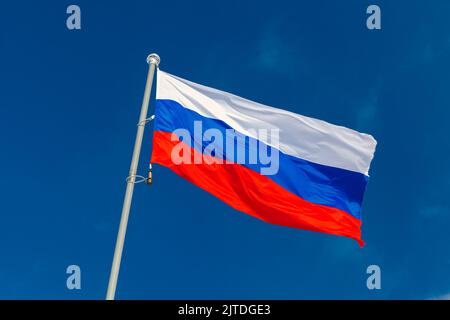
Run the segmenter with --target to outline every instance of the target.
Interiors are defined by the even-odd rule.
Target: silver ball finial
[[[158,68],[158,66],[160,62],[160,57],[155,53],[153,53],[149,55],[148,56],[146,60],[148,64],[154,63],[152,64],[155,64]]]

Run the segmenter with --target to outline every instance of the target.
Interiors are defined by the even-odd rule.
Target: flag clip
[[[152,164],[150,163],[149,165],[148,174],[147,178],[145,182],[147,185],[151,185],[152,183]]]

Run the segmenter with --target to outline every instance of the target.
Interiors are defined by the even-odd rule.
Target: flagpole
[[[153,53],[147,57],[147,62],[149,66],[146,84],[141,109],[139,121],[137,127],[137,131],[133,153],[128,177],[124,201],[122,211],[119,229],[117,236],[116,245],[111,270],[107,292],[106,300],[114,300],[121,260],[127,226],[130,210],[133,192],[136,181],[137,175],[136,176],[145,125],[148,121],[147,116],[149,102],[152,86],[155,70],[159,66],[160,59],[158,55]]]

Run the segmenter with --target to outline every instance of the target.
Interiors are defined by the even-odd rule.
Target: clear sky
[[[253,100],[372,134],[379,141],[363,206],[363,237],[367,244],[362,250],[353,239],[270,225],[234,210],[165,168],[155,165],[153,186],[136,186],[117,291],[117,299],[309,298],[368,299],[416,298],[425,300],[450,294],[450,169],[450,135],[448,121],[450,114],[450,1],[360,1],[80,1],[8,1],[1,4],[0,29],[0,202],[0,298],[103,299],[106,290],[147,69],[146,56],[153,51],[161,55],[161,70]],[[66,287],[66,266],[73,264],[81,266],[82,290],[70,292]],[[366,7],[378,3],[382,12],[382,30],[375,31],[366,29]],[[366,268],[373,263],[381,267],[382,290],[370,292],[366,286]],[[81,30],[69,31],[66,27],[66,8],[71,3],[81,7]],[[151,151],[151,126],[146,129],[139,172],[145,174]]]

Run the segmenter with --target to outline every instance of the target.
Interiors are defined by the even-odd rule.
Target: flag
[[[368,180],[369,167],[375,151],[376,141],[372,136],[319,120],[264,105],[215,89],[191,82],[162,71],[157,70],[157,81],[154,132],[151,162],[167,167],[177,174],[215,196],[237,210],[273,224],[355,238],[362,247],[364,243],[361,237],[361,209],[364,193]]]

